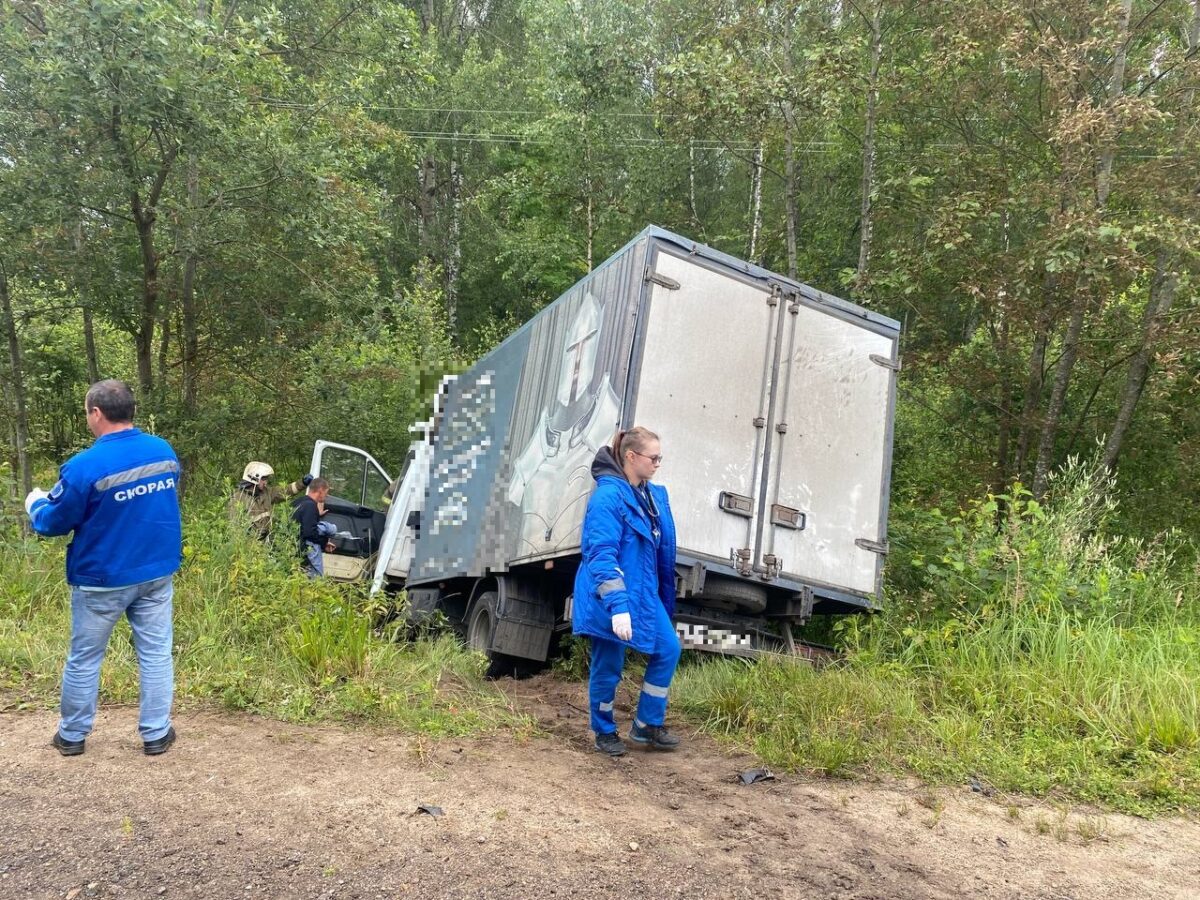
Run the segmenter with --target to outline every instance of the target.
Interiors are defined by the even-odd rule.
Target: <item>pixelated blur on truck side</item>
[[[816,612],[853,613],[877,607],[885,555],[899,325],[893,320],[652,225],[462,374],[444,379],[433,400],[431,417],[408,428],[414,437],[401,474],[393,482],[369,453],[318,441],[312,471],[327,475],[340,467],[331,507],[346,519],[347,545],[331,555],[353,557],[352,566],[333,561],[335,578],[372,577],[374,590],[407,591],[407,615],[416,621],[444,615],[474,647],[489,654],[495,664],[541,663],[570,624],[571,598],[594,455],[619,429],[641,424],[660,434],[665,461],[656,479],[669,489],[678,533],[676,626],[685,647],[744,656],[797,649],[791,630]]]

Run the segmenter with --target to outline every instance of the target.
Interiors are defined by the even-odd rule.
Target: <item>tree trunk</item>
[[[797,186],[796,163],[794,149],[793,133],[789,120],[785,132],[785,205],[787,248],[787,275],[794,280],[798,277],[797,238]]]
[[[1122,0],[1120,25],[1118,31],[1118,47],[1114,60],[1109,89],[1110,105],[1115,103],[1122,95],[1124,74],[1126,68],[1128,35],[1133,0]],[[1096,202],[1098,207],[1103,208],[1106,204],[1111,188],[1112,171],[1115,152],[1115,139],[1108,140],[1101,156],[1097,173]]]
[[[94,332],[93,313],[89,305],[85,304],[82,308],[83,328],[85,344],[85,350],[89,384],[94,384],[101,380],[97,349]]]
[[[12,309],[7,273],[0,264],[0,311],[7,340],[14,398],[14,432],[18,482],[22,491],[26,495],[33,489],[32,474],[28,450],[29,427],[22,357],[15,319]]]
[[[1035,496],[1039,498],[1044,494],[1053,460],[1056,437],[1066,400],[1087,314],[1092,304],[1093,287],[1089,279],[1083,279],[1081,283],[1077,283],[1068,326],[1063,342],[1063,351],[1059,360],[1047,413],[1043,423],[1032,489]],[[1111,108],[1123,94],[1129,24],[1132,0],[1123,0],[1116,52],[1108,89]],[[1095,200],[1097,211],[1102,214],[1111,191],[1115,138],[1108,141],[1098,161]],[[1104,295],[1102,290],[1096,299],[1098,305],[1102,305]]]
[[[693,229],[699,232],[699,219],[697,210],[696,193],[696,175],[695,142],[693,137],[689,141],[689,207]]]
[[[993,491],[998,494],[1004,493],[1009,484],[1011,476],[1011,439],[1013,423],[1012,416],[1012,386],[1009,379],[1009,371],[1007,363],[1010,350],[1010,326],[1007,311],[1002,308],[998,311],[1001,317],[998,341],[999,374],[998,385],[999,394],[998,403],[999,414],[995,477],[993,481]]]
[[[85,278],[80,277],[76,279],[76,289],[80,299],[85,343],[85,352],[89,383],[94,384],[100,380],[98,356],[95,340],[93,317]],[[76,258],[76,266],[82,265],[83,256],[83,228],[82,221],[78,221],[74,230],[72,243]]]
[[[855,291],[860,302],[868,290],[870,273],[873,231],[873,200],[876,147],[875,137],[878,99],[878,83],[882,52],[882,0],[875,0],[872,5],[870,25],[870,65],[868,77],[862,156],[862,168],[860,206],[860,237],[859,256],[855,284]]]
[[[172,289],[167,291],[166,297],[160,298],[158,321],[158,343],[156,388],[160,404],[165,401],[168,388],[167,372],[168,368],[168,354],[170,346],[171,332],[171,325],[173,301],[178,285],[172,285]]]
[[[198,257],[196,218],[199,205],[199,176],[197,160],[194,153],[189,155],[186,180],[186,210],[187,220],[185,224],[187,237],[180,294],[180,339],[182,379],[182,400],[186,410],[194,412],[197,402],[198,325],[195,298],[195,285]],[[209,14],[208,0],[197,0],[196,14],[199,21],[206,24]]]
[[[1115,468],[1126,435],[1150,374],[1156,345],[1161,337],[1167,317],[1178,289],[1179,277],[1175,269],[1177,261],[1163,248],[1158,254],[1155,273],[1146,307],[1138,349],[1131,360],[1117,415],[1103,451],[1103,464],[1110,470]],[[1195,114],[1196,89],[1190,84],[1181,98],[1177,126],[1177,147],[1185,146],[1187,131]],[[1192,0],[1193,14],[1187,32],[1187,51],[1194,52],[1200,45],[1200,0]],[[1128,1],[1123,6],[1123,15],[1128,18]],[[1200,185],[1196,185],[1192,193],[1200,195]]]
[[[421,254],[431,261],[435,260],[433,245],[434,220],[436,205],[436,161],[432,155],[427,155],[422,161],[418,174],[418,247]]]
[[[1080,339],[1090,302],[1087,286],[1079,285],[1076,289],[1067,330],[1063,340],[1063,349],[1057,365],[1049,403],[1042,425],[1037,458],[1031,489],[1036,499],[1044,495],[1053,461],[1055,442],[1080,344]]]
[[[594,264],[594,214],[592,193],[589,185],[586,200],[586,258],[587,272],[591,274]]]
[[[120,109],[115,107],[110,128],[110,136],[122,161],[130,187],[129,199],[132,216],[138,236],[143,271],[142,286],[142,298],[135,337],[139,388],[144,398],[149,398],[153,391],[153,340],[159,300],[158,268],[159,260],[154,243],[154,225],[157,217],[156,206],[179,149],[178,145],[166,151],[161,159],[152,185],[144,201],[139,191],[139,174],[130,150],[126,147],[121,132]]]
[[[188,221],[186,227],[189,235],[185,248],[184,264],[180,296],[182,324],[182,398],[185,408],[190,411],[196,409],[197,395],[197,373],[196,369],[198,350],[197,315],[195,301],[195,281],[198,262],[198,250],[196,244],[195,218],[199,203],[198,166],[193,158],[189,163],[187,177],[187,211]]]
[[[449,183],[451,211],[449,234],[449,251],[446,264],[446,303],[447,321],[450,333],[454,334],[456,330],[459,281],[461,270],[462,249],[461,245],[462,181],[458,145],[456,141],[452,146]]]
[[[147,400],[152,394],[154,385],[153,366],[153,340],[158,308],[158,256],[154,246],[153,227],[154,217],[143,215],[138,197],[134,193],[132,200],[143,266],[142,299],[135,336],[135,342],[139,387],[142,398]]]
[[[753,163],[750,205],[751,221],[748,254],[748,260],[753,263],[757,263],[758,241],[761,229],[762,207],[762,180],[764,160],[764,148],[761,140],[756,148]]]
[[[1045,360],[1052,316],[1052,295],[1056,285],[1056,278],[1047,274],[1047,291],[1036,319],[1034,337],[1028,364],[1028,372],[1023,400],[1014,466],[1015,473],[1028,482],[1031,473],[1028,467],[1034,432],[1038,430],[1038,410],[1040,406],[1044,385],[1045,369]]]

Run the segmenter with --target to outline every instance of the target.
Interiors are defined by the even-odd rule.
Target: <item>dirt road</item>
[[[711,742],[695,737],[675,755],[635,752],[615,762],[588,751],[584,687],[543,677],[508,687],[550,735],[516,743],[508,736],[466,741],[416,741],[369,729],[291,726],[247,716],[185,711],[176,716],[180,742],[162,758],[141,755],[133,709],[104,710],[84,756],[64,759],[48,744],[56,719],[50,712],[0,714],[0,898],[279,897],[526,898],[567,897],[859,898],[1195,898],[1200,896],[1200,822],[1180,820],[1147,822],[1116,815],[1065,814],[1051,806],[972,792],[784,777],[743,787],[730,778],[755,762],[723,755]],[[419,803],[442,807],[441,817],[416,812]]]

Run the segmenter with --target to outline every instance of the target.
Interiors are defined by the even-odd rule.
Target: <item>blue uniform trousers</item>
[[[655,604],[657,609],[655,620],[655,645],[649,659],[636,713],[637,724],[660,726],[664,723],[667,705],[668,689],[680,657],[681,649],[678,636],[667,612],[660,604]],[[617,729],[613,711],[616,690],[622,674],[626,645],[620,641],[593,637],[591,643],[589,690],[591,727],[596,734],[614,733]]]

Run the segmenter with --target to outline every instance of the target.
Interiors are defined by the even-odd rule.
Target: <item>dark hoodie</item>
[[[603,476],[613,476],[627,482],[626,475],[614,456],[611,448],[605,445],[596,454],[591,467],[592,478],[597,481]],[[645,482],[640,486],[631,486],[640,504],[651,520],[655,542],[659,539],[661,532],[659,524],[659,511]]]
[[[625,474],[615,458],[610,447],[604,445],[596,454],[591,466],[591,472],[593,479],[598,481],[601,476],[608,474],[625,480]]]

